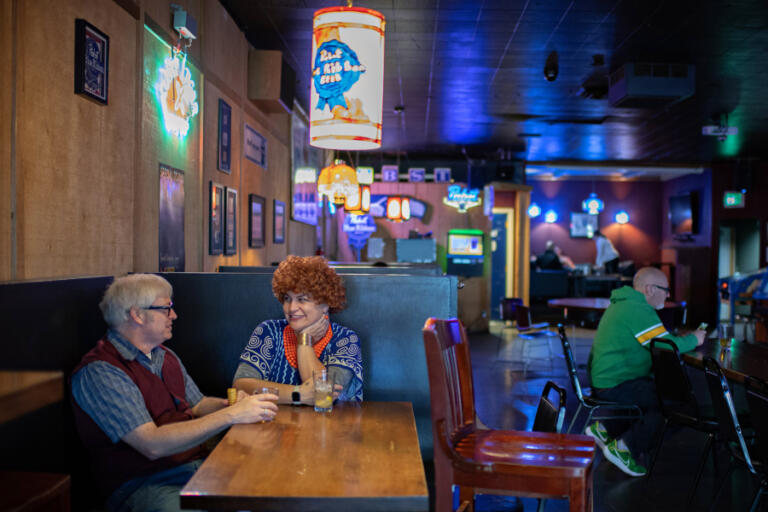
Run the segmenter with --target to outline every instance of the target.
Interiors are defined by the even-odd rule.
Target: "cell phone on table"
[[[697,330],[706,330],[708,327],[708,323],[704,322],[703,322],[698,326]]]

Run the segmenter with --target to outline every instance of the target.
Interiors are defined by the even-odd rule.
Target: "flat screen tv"
[[[690,235],[698,233],[698,218],[697,211],[698,203],[696,193],[691,193],[683,195],[669,197],[669,216],[671,223],[671,231],[673,235]]]
[[[451,256],[455,256],[473,258],[483,258],[483,236],[482,232],[476,233],[449,232],[448,237],[448,244],[447,253]]]

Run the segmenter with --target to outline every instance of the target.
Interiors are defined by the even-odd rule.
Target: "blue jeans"
[[[111,512],[177,512],[181,511],[179,492],[200,466],[203,460],[196,460],[144,477],[135,478],[124,483],[114,491],[107,501],[107,509]]]
[[[606,420],[602,421],[610,437],[614,439],[622,438],[635,459],[642,454],[649,454],[656,445],[663,426],[663,417],[660,410],[654,382],[651,377],[643,377],[626,381],[614,387],[601,390],[593,389],[593,395],[597,398],[624,404],[633,404],[639,406],[643,413],[643,417],[638,420]]]

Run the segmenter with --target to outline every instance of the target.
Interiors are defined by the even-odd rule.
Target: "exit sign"
[[[723,198],[723,204],[724,208],[745,208],[745,196],[744,192],[734,191],[725,191]]]

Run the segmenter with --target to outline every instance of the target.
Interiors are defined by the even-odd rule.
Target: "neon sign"
[[[189,120],[198,113],[199,108],[196,98],[195,84],[191,77],[191,73],[186,64],[186,54],[173,48],[172,55],[166,58],[162,66],[158,71],[159,77],[154,87],[157,98],[162,108],[165,127],[167,131],[182,139],[187,135],[190,127]],[[180,53],[184,57],[179,57]]]
[[[443,203],[456,209],[462,213],[473,207],[480,205],[483,202],[479,196],[479,189],[473,189],[463,188],[458,185],[452,185],[448,187],[448,192],[447,197],[443,198]]]

